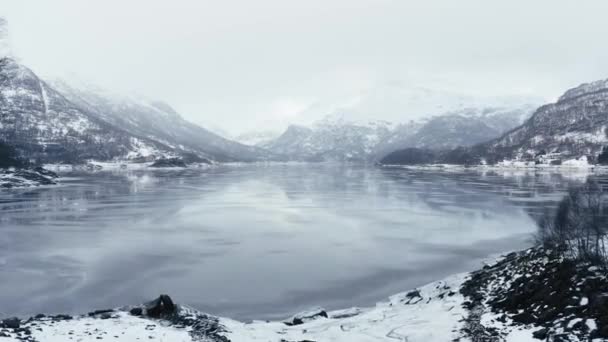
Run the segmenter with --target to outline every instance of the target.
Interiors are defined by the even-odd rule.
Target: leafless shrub
[[[584,186],[570,189],[565,197],[560,203],[553,214],[546,212],[539,221],[539,228],[536,241],[546,246],[559,249],[571,257],[602,264],[608,265],[607,245],[608,241],[608,220],[605,193],[601,186],[594,182],[588,182]]]

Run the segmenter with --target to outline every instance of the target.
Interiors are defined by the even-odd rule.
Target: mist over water
[[[42,312],[81,312],[141,302],[167,292],[177,301],[213,314],[242,319],[282,318],[303,309],[319,306],[331,309],[372,304],[394,293],[407,290],[454,273],[476,269],[487,256],[528,246],[535,228],[534,217],[558,201],[569,184],[582,182],[587,176],[544,173],[516,174],[470,171],[420,171],[320,164],[316,165],[224,166],[208,169],[75,172],[66,174],[59,187],[0,191],[0,314],[25,315]]]

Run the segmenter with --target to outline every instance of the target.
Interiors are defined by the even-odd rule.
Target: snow
[[[56,323],[47,322],[48,324],[41,323],[40,325],[43,330],[31,329],[32,335],[37,341],[50,342],[63,342],[72,340],[83,342],[98,342],[104,339],[109,339],[113,341],[125,341],[148,340],[167,342],[191,342],[192,339],[189,333],[188,329],[179,329],[158,321],[151,321],[147,319],[132,316],[125,312],[119,312],[109,319],[103,319],[91,317],[79,317],[75,319],[55,322]],[[0,337],[0,342],[16,342],[21,340],[13,337],[6,338]]]
[[[521,328],[519,329],[515,329],[510,332],[505,338],[505,342],[533,342],[531,341],[537,342],[540,340],[533,338],[532,334],[534,330],[530,329],[527,329]]]
[[[421,297],[409,298],[407,292],[392,296],[388,301],[377,304],[375,308],[356,309],[328,312],[329,318],[320,318],[294,326],[288,326],[281,322],[254,322],[248,324],[226,319],[220,321],[230,331],[225,335],[232,341],[278,341],[282,339],[292,341],[308,340],[319,341],[385,341],[393,339],[414,342],[448,341],[458,337],[462,326],[462,318],[468,314],[462,307],[463,297],[457,291],[465,278],[466,274],[459,274],[438,282],[432,283],[418,289]],[[449,296],[450,291],[455,291]]]
[[[129,152],[126,156],[127,159],[132,159],[140,157],[148,157],[160,155],[160,151],[159,151],[151,145],[147,144],[139,139],[134,137],[130,138],[133,150]]]
[[[601,126],[592,133],[584,132],[569,132],[555,137],[555,140],[562,142],[569,141],[580,143],[587,143],[600,144],[608,142],[608,138],[605,133],[605,126]]]
[[[415,291],[400,293],[371,308],[355,308],[327,312],[328,318],[316,318],[299,325],[288,326],[283,322],[259,322],[245,323],[226,318],[219,318],[219,323],[225,330],[224,334],[231,342],[248,341],[300,341],[304,340],[323,341],[376,341],[399,340],[414,342],[441,342],[460,337],[464,317],[468,314],[462,306],[464,298],[459,294],[458,289],[465,279],[467,274],[458,274],[422,287]],[[52,342],[71,340],[87,342],[107,339],[118,341],[154,340],[175,342],[195,340],[190,333],[191,328],[172,326],[167,322],[132,316],[125,311],[117,311],[108,319],[102,319],[98,317],[78,316],[71,320],[55,321],[49,318],[30,327],[34,338],[39,341]],[[13,332],[11,337],[0,338],[0,342],[14,342],[18,341]]]
[[[589,164],[589,163],[586,156],[582,156],[577,159],[573,159],[567,160],[562,163],[562,167],[583,168],[587,168],[592,167],[592,164]]]
[[[582,321],[582,319],[580,318],[576,318],[571,320],[570,320],[567,325],[568,328],[570,329],[576,324]]]
[[[585,323],[590,331],[597,330],[597,324],[594,319],[587,319],[585,322]]]

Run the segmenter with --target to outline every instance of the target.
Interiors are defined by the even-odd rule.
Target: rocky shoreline
[[[158,340],[165,341],[274,341],[278,342],[317,341],[471,341],[608,341],[608,281],[605,270],[593,265],[566,259],[554,251],[541,248],[533,248],[528,250],[509,254],[474,272],[452,276],[416,289],[396,295],[372,308],[353,308],[335,311],[315,310],[300,314],[281,322],[258,322],[244,323],[225,318],[215,317],[175,303],[167,294],[142,305],[95,311],[80,316],[58,315],[39,315],[25,319],[10,318],[0,321],[0,341],[54,342],[71,340],[84,341],[97,341],[107,339],[114,341]]]

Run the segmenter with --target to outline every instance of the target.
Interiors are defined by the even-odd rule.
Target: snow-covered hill
[[[483,157],[495,161],[507,160],[549,162],[558,163],[563,160],[585,158],[590,162],[595,162],[604,147],[608,145],[608,80],[601,80],[595,82],[583,84],[567,91],[559,98],[557,102],[540,107],[526,123],[497,139],[481,146]]]
[[[366,124],[357,124],[341,119],[335,120],[327,118],[316,123],[311,127],[291,125],[281,136],[274,140],[261,146],[274,152],[288,156],[293,160],[316,161],[364,161],[369,159],[377,145],[389,136],[392,131],[392,124],[382,121],[370,122]]]
[[[191,161],[259,161],[274,158],[273,154],[261,149],[240,144],[220,137],[200,127],[185,120],[167,104],[135,97],[110,96],[107,92],[71,87],[64,82],[49,83],[41,79],[31,70],[9,57],[0,59],[0,139],[15,147],[21,156],[35,162],[50,163],[77,163],[89,160],[103,160],[140,161],[179,156]]]
[[[532,116],[521,125],[509,131],[498,138],[463,149],[445,150],[437,153],[423,147],[418,150],[404,149],[396,151],[383,158],[382,163],[397,164],[439,163],[458,164],[487,164],[503,166],[533,167],[545,165],[587,167],[591,164],[606,162],[608,149],[608,79],[584,84],[567,91],[556,102],[542,106],[536,110]]]
[[[144,137],[133,135],[104,121],[92,114],[82,110],[41,79],[29,69],[9,57],[0,59],[0,139],[14,146],[20,154],[28,159],[43,162],[74,162],[89,159],[107,160],[115,158],[141,155],[146,157],[172,152],[171,147]]]
[[[53,81],[53,86],[57,89],[69,100],[85,111],[92,113],[103,120],[134,134],[158,141],[175,149],[193,153],[217,161],[260,161],[279,158],[278,157],[262,149],[241,144],[224,138],[206,129],[185,120],[169,105],[163,102],[150,100],[140,96],[128,96],[117,94],[89,85],[72,85],[64,81]]]
[[[414,122],[398,126],[391,135],[376,148],[375,158],[380,158],[393,151],[405,148],[415,148],[436,150],[453,148],[461,146],[470,146],[496,138],[513,128],[519,126],[529,117],[536,107],[531,103],[507,108],[500,107],[470,108],[435,116],[423,122]]]
[[[471,108],[442,114],[423,121],[412,121],[408,123],[396,125],[385,121],[375,121],[364,123],[358,123],[346,120],[342,117],[329,117],[316,123],[311,127],[298,126],[292,125],[278,138],[262,146],[276,153],[284,154],[296,160],[333,161],[374,161],[395,150],[410,147],[430,149],[443,149],[461,146],[469,146],[492,139],[519,125],[531,114],[535,107],[527,104],[508,108]]]

